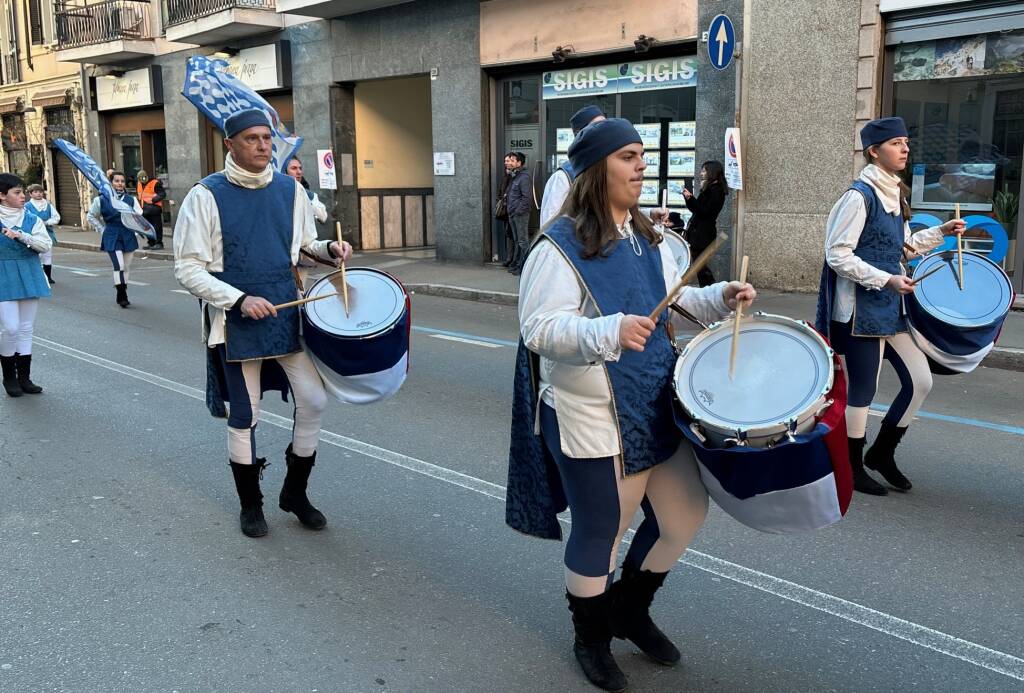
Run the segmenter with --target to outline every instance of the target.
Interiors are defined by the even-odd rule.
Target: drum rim
[[[756,312],[748,317],[789,326],[797,325],[818,344],[824,348],[829,374],[818,397],[812,401],[794,417],[769,423],[758,422],[756,426],[746,428],[694,411],[680,395],[677,385],[685,357],[692,352],[695,342],[703,336],[712,332],[724,329],[727,324],[731,330],[731,318],[717,321],[693,338],[684,348],[677,359],[673,372],[672,386],[675,396],[688,415],[696,422],[711,428],[713,433],[741,434],[749,440],[786,432],[794,421],[799,424],[814,416],[833,387],[836,375],[834,360],[834,351],[822,336],[806,321],[764,312]]]
[[[910,298],[922,311],[935,320],[952,327],[967,329],[979,328],[991,325],[1004,318],[1012,307],[1014,292],[1012,283],[1005,271],[997,264],[984,255],[976,251],[964,250],[964,257],[969,258],[973,261],[981,261],[982,265],[994,271],[995,276],[1001,278],[1003,286],[1008,290],[1008,298],[1006,306],[1002,310],[1002,315],[983,323],[974,322],[968,323],[962,320],[955,321],[947,316],[938,314],[934,310],[933,303],[926,304],[919,300],[917,292],[910,294]],[[958,254],[956,250],[943,250],[936,252],[930,253],[921,259],[913,269],[911,273],[911,278],[920,275],[934,266],[933,260],[946,260],[954,257]]]
[[[692,262],[692,249],[690,245],[682,235],[674,230],[662,227],[661,229],[664,241],[671,247],[673,242],[679,242],[685,247],[687,256],[687,262],[686,267],[679,267],[678,271],[680,275],[686,271]],[[673,256],[677,255],[673,252]]]
[[[384,327],[372,333],[361,335],[341,335],[330,331],[318,324],[309,316],[308,311],[315,307],[315,303],[300,306],[301,313],[304,319],[317,329],[329,334],[332,338],[341,340],[356,341],[374,339],[388,333],[396,328],[401,322],[402,318],[409,310],[409,296],[403,284],[395,277],[386,271],[371,267],[352,267],[346,269],[346,273],[356,272],[382,275],[392,281],[401,291],[403,297],[402,308],[397,314],[394,320]],[[302,295],[306,298],[310,297],[313,289],[330,278],[341,273],[340,269],[325,275],[312,284]]]

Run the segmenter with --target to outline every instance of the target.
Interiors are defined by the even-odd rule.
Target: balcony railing
[[[172,26],[199,19],[225,10],[240,9],[267,10],[273,12],[275,8],[275,0],[166,0],[167,10],[167,25]]]
[[[151,30],[149,0],[106,0],[92,5],[85,4],[73,6],[58,3],[56,17],[58,48],[62,50],[71,48],[120,40],[141,40],[154,38]]]

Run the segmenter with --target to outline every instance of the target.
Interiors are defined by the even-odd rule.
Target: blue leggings
[[[644,519],[637,529],[624,563],[634,568],[666,573],[674,566],[704,521],[708,505],[708,497],[700,478],[690,444],[683,442],[674,456],[665,462],[643,472],[626,476],[622,475],[620,457],[588,458],[569,458],[561,451],[557,415],[552,407],[542,402],[540,415],[542,436],[557,465],[570,509],[572,524],[565,548],[566,585],[569,592],[577,596],[586,597],[602,594],[610,585],[614,573],[619,543],[639,508],[643,510]]]
[[[851,335],[851,323],[832,322],[830,330],[833,345],[845,358],[849,383],[848,404],[846,417],[849,438],[861,438],[865,436],[867,411],[875,396],[883,359],[889,361],[900,380],[901,388],[885,416],[884,423],[899,427],[907,427],[932,389],[932,376],[926,357],[915,344],[908,332],[886,337],[860,337]]]

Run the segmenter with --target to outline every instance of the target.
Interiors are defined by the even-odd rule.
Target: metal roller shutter
[[[75,167],[66,156],[55,152],[53,157],[54,163],[54,177],[55,197],[53,201],[61,217],[61,225],[80,226],[81,204],[75,178]]]

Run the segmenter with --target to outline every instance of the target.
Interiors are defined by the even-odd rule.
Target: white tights
[[[39,300],[35,298],[0,302],[0,355],[7,357],[12,356],[16,353],[26,355],[31,354],[34,321],[36,316]]]

